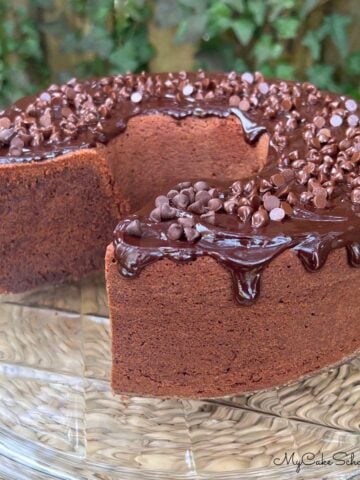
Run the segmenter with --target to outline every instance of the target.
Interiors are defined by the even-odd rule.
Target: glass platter
[[[0,296],[0,478],[5,480],[56,479],[143,480],[147,479],[186,480],[269,479],[273,480],[298,479],[360,479],[360,356],[340,366],[294,384],[266,391],[229,398],[204,401],[176,400],[113,396],[109,382],[110,361],[109,324],[104,284],[101,276],[94,276],[81,282],[48,288],[28,294]],[[293,465],[300,458],[305,459],[307,465]]]

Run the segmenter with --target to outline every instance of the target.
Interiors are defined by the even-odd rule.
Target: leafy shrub
[[[323,88],[343,92],[359,98],[360,50],[356,45],[350,49],[349,32],[356,27],[356,12],[341,13],[334,8],[336,2],[323,0],[106,0],[100,2],[95,0],[19,0],[15,2],[0,2],[0,104],[6,104],[21,96],[38,90],[51,82],[61,82],[73,76],[83,77],[149,69],[150,61],[156,54],[156,45],[152,45],[149,25],[161,29],[173,29],[176,44],[194,43],[196,52],[192,61],[193,69],[200,68],[211,70],[260,70],[267,76],[288,79],[308,80]]]

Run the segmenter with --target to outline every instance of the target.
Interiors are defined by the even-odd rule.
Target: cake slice
[[[114,242],[108,247],[106,255],[106,275],[112,330],[112,385],[114,392],[153,396],[214,397],[234,394],[280,385],[346,359],[360,348],[360,308],[358,295],[360,288],[359,261],[359,219],[337,205],[338,220],[342,211],[343,221],[331,221],[322,209],[318,214],[266,195],[256,213],[244,200],[251,198],[259,178],[226,185],[213,181],[182,182],[158,197],[150,206],[120,222],[114,233]]]
[[[79,279],[87,273],[100,269],[103,265],[103,254],[114,226],[120,217],[119,212],[121,203],[126,209],[126,200],[118,196],[118,204],[114,201],[112,191],[112,180],[106,160],[91,150],[81,150],[57,158],[40,162],[1,165],[0,173],[0,293],[25,291],[46,283],[60,283],[70,279]]]

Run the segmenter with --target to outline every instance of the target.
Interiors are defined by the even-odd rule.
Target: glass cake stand
[[[119,397],[112,394],[109,382],[110,360],[109,323],[104,284],[101,276],[94,276],[83,281],[21,295],[0,296],[0,478],[6,480],[52,479],[77,480],[133,480],[151,479],[182,480],[321,479],[360,479],[360,357],[322,373],[289,386],[235,397],[204,401],[155,399],[142,397]],[[301,457],[306,464],[294,465]]]

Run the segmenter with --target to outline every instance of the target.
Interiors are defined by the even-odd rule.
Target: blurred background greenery
[[[62,82],[74,76],[81,78],[129,71],[155,71],[204,69],[209,70],[260,70],[267,76],[310,81],[323,88],[342,92],[360,98],[360,37],[358,31],[360,16],[360,0],[100,0],[0,0],[0,105],[5,105],[24,95],[38,90],[53,82]]]

